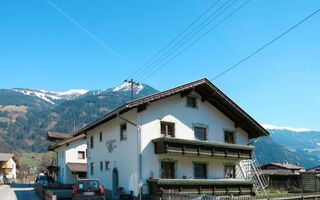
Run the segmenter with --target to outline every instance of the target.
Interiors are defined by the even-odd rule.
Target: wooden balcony
[[[253,186],[254,182],[240,179],[151,179],[147,180],[149,188],[149,194],[155,196],[162,196],[163,193],[172,192],[179,192],[187,194],[201,194],[218,196],[225,195],[249,195],[254,194],[253,190]]]
[[[12,168],[0,168],[0,172],[8,173],[12,172]]]
[[[163,137],[161,138],[153,139],[155,154],[161,154],[191,156],[207,157],[229,159],[235,159],[246,160],[251,159],[252,152],[256,147],[246,145],[242,145],[221,143],[211,142],[207,141],[191,140],[172,138]]]

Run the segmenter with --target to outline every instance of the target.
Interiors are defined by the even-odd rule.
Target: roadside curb
[[[0,190],[1,190],[10,186],[6,185],[0,185]]]

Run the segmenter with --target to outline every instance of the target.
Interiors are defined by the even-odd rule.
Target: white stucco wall
[[[77,175],[73,174],[72,174],[67,165],[68,162],[75,163],[86,163],[87,161],[87,157],[84,158],[86,159],[78,159],[78,151],[82,151],[86,152],[87,146],[86,140],[83,140],[79,141],[75,141],[71,143],[67,146],[67,145],[62,146],[54,150],[58,153],[57,159],[58,158],[57,164],[60,168],[59,174],[58,178],[60,183],[67,184],[71,184],[75,183],[77,179]]]
[[[176,161],[177,165],[176,178],[181,178],[185,176],[192,179],[194,176],[193,162],[204,162],[208,164],[208,178],[224,178],[224,165],[229,164],[237,165],[238,161],[233,160],[204,158],[161,155],[154,154],[154,146],[151,139],[160,138],[160,122],[163,121],[175,123],[175,137],[185,139],[195,139],[193,127],[194,125],[207,127],[208,141],[220,142],[224,142],[224,129],[236,131],[236,143],[246,145],[249,141],[247,133],[241,129],[234,129],[234,123],[222,113],[207,102],[201,103],[201,97],[196,93],[191,94],[197,97],[197,108],[186,107],[186,98],[181,98],[180,94],[155,102],[147,106],[147,109],[139,113],[134,110],[130,111],[121,116],[137,124],[141,129],[142,174],[142,181],[145,186],[147,179],[153,174],[154,178],[160,178],[160,159]],[[87,132],[87,140],[89,141],[91,136],[94,136],[94,148],[90,150],[90,144],[88,147],[88,178],[98,178],[105,188],[112,190],[112,169],[117,168],[119,175],[119,186],[124,188],[128,192],[133,189],[135,195],[139,194],[137,181],[138,175],[137,134],[137,128],[127,122],[127,141],[120,141],[120,124],[124,123],[121,119],[115,118]],[[116,149],[112,152],[108,152],[106,141],[115,140]],[[90,163],[94,161],[94,175],[90,174]],[[110,169],[105,171],[105,161],[110,161]],[[103,132],[103,141],[99,142],[99,133]],[[103,170],[100,172],[100,161],[103,161]]]
[[[175,123],[175,137],[183,139],[195,139],[194,132],[194,125],[207,127],[208,141],[219,142],[224,142],[224,130],[231,130],[236,131],[236,143],[238,144],[247,145],[249,141],[247,133],[241,129],[234,129],[234,122],[232,121],[221,112],[209,103],[205,102],[201,102],[201,97],[195,92],[191,94],[197,97],[197,108],[186,107],[186,98],[181,98],[180,94],[162,100],[149,105],[145,111],[138,114],[138,121],[141,125],[142,143],[142,159],[143,165],[142,172],[142,180],[144,185],[152,172],[155,178],[160,178],[160,159],[169,159],[178,161],[177,162],[178,169],[176,173],[178,179],[183,177],[181,176],[194,177],[193,162],[196,161],[202,161],[208,163],[208,178],[224,178],[224,164],[238,164],[238,161],[230,160],[205,159],[196,157],[181,157],[177,156],[173,157],[165,155],[155,155],[154,150],[154,146],[151,140],[160,137],[160,121],[171,122]]]
[[[138,189],[138,170],[137,137],[137,128],[131,124],[127,123],[127,140],[120,140],[120,124],[126,123],[123,120],[116,118],[104,124],[103,124],[88,132],[87,136],[88,144],[88,159],[87,170],[88,178],[97,178],[102,184],[106,189],[112,190],[112,176],[113,170],[115,167],[118,171],[119,177],[119,187],[123,187],[126,192],[134,191],[136,196]],[[126,113],[121,116],[132,122],[136,124],[136,112],[137,111],[133,110]],[[108,152],[108,146],[106,143],[112,140],[116,141],[112,144],[117,146],[112,152]],[[92,135],[94,138],[94,148],[91,150],[89,142]],[[92,161],[94,164],[94,174],[91,176],[90,165]],[[106,160],[110,162],[110,169],[108,170],[105,169],[105,164]],[[103,134],[101,143],[99,140],[99,135],[101,131]],[[100,164],[101,160],[103,163],[103,169],[104,170],[100,171]]]

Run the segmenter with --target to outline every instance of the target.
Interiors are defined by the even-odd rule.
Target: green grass
[[[41,154],[37,153],[25,153],[27,152],[21,154],[23,155],[20,158],[19,163],[20,165],[35,166],[39,166],[40,162],[40,161],[37,160],[37,157],[40,157]]]

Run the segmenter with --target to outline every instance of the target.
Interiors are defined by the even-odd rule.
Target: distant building
[[[3,178],[3,176],[5,176],[9,179],[16,179],[16,173],[17,165],[19,161],[17,157],[13,154],[7,153],[0,153],[0,180],[4,179]]]
[[[76,182],[80,178],[86,178],[87,174],[87,161],[86,152],[87,146],[85,138],[85,135],[79,135],[75,137],[72,137],[69,135],[61,133],[56,133],[52,134],[52,132],[48,134],[48,140],[55,141],[55,143],[51,144],[48,148],[49,151],[53,151],[57,153],[57,166],[53,167],[53,166],[49,167],[56,173],[58,178],[58,182],[65,184],[72,184]]]
[[[311,168],[310,168],[305,171],[309,172],[318,172],[320,175],[320,166],[316,166]]]
[[[169,190],[178,192],[213,195],[246,195],[254,193],[252,180],[247,179],[240,165],[241,161],[252,159],[252,153],[255,148],[249,145],[250,139],[270,135],[265,129],[216,87],[208,79],[202,79],[172,89],[126,103],[97,120],[76,132],[75,137],[85,135],[88,143],[88,178],[98,178],[108,191],[112,191],[113,198],[118,198],[121,190],[128,194],[132,191],[135,196],[144,195],[159,195]]]
[[[301,166],[297,164],[298,165],[291,164],[287,162],[282,162],[280,163],[271,163],[261,166],[262,172],[262,173],[266,178],[268,182],[269,188],[280,189],[280,190],[289,191],[299,191],[301,187],[301,184],[299,178],[301,172],[305,172],[305,169]]]
[[[305,171],[307,172],[302,172],[301,175],[301,182],[302,184],[303,192],[320,192],[320,166],[316,166],[311,168],[310,168]]]

